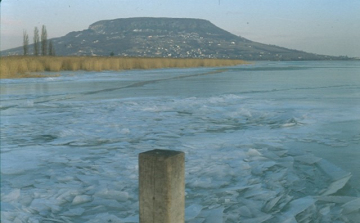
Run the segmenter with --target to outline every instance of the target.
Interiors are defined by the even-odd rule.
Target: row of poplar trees
[[[33,39],[34,55],[37,56],[41,55],[44,56],[48,55],[51,56],[55,56],[55,50],[51,40],[49,42],[47,39],[47,31],[45,25],[43,25],[42,28],[41,32],[41,36],[39,36],[39,31],[37,27],[34,28],[34,35]],[[23,49],[24,55],[28,55],[29,51],[29,37],[26,31],[24,29],[23,34]]]

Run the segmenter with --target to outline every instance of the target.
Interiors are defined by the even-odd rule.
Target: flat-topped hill
[[[118,56],[145,57],[195,58],[223,58],[253,60],[315,60],[338,59],[337,57],[318,55],[271,45],[261,44],[230,33],[216,26],[209,21],[201,19],[177,18],[152,18],[143,17],[139,18],[123,18],[111,20],[105,20],[96,22],[90,25],[88,29],[71,32],[62,37],[52,39],[53,43],[55,47],[56,55],[67,56],[73,55],[82,56],[88,55],[105,56],[113,55]],[[13,49],[2,51],[2,55],[22,55],[22,47],[18,47]],[[33,48],[31,44],[29,47],[30,54],[32,54]]]

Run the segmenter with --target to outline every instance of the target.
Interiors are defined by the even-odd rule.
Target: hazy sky
[[[59,0],[1,0],[1,49],[6,49],[21,46],[23,29],[27,31],[32,42],[34,26],[38,26],[40,30],[43,24],[47,26],[48,38],[64,36],[69,32],[87,29],[90,24],[100,20],[134,17],[157,17],[198,18],[205,19],[230,32],[260,43],[272,44],[319,54],[336,55],[344,55],[360,57],[360,0],[217,0]]]

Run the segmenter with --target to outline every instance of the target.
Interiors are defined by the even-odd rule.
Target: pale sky
[[[208,20],[219,27],[232,33],[257,42],[276,45],[308,52],[329,55],[346,55],[352,57],[360,57],[360,0],[217,0],[59,0],[1,0],[1,50],[22,46],[22,34],[24,29],[28,32],[31,44],[35,25],[40,29],[42,25],[47,26],[48,38],[63,36],[72,31],[80,31],[88,28],[90,24],[100,20],[135,17],[163,17],[186,18],[199,18]]]

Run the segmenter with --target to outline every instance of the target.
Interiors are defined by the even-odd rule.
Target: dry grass
[[[43,56],[39,57],[31,56],[11,56],[7,57],[0,57],[0,78],[13,78],[36,77],[43,77],[43,75],[35,74],[31,74],[34,73],[47,71],[51,72],[68,71],[74,71],[83,70],[88,71],[117,70],[142,69],[174,68],[206,67],[232,66],[242,64],[246,64],[246,62],[241,60],[209,59],[190,59],[158,58],[138,58],[116,57],[57,57]]]

